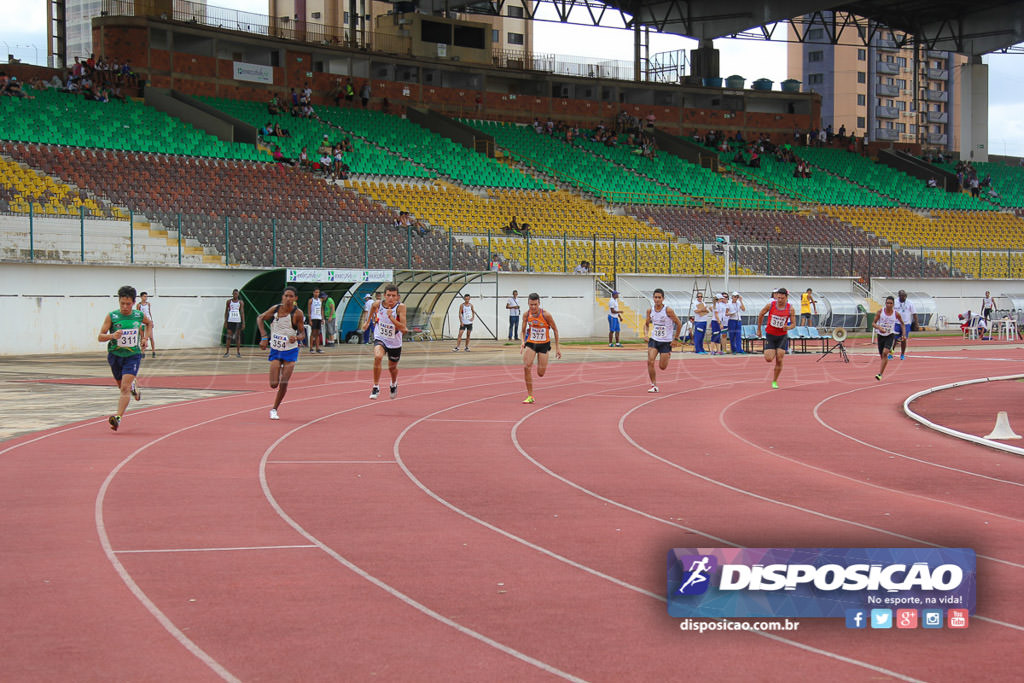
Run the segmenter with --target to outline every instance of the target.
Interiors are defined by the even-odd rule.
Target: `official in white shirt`
[[[517,297],[518,293],[517,290],[513,290],[511,297],[507,300],[506,307],[509,313],[509,321],[508,340],[519,340],[519,324],[521,309]]]

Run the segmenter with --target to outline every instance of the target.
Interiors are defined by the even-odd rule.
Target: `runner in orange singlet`
[[[532,368],[534,359],[537,359],[537,377],[545,376],[552,340],[552,336],[557,359],[561,358],[558,329],[550,313],[540,308],[540,296],[536,293],[531,293],[528,298],[528,310],[523,319],[521,352],[523,360],[524,374],[528,397],[522,402],[529,405],[535,402],[533,395]]]

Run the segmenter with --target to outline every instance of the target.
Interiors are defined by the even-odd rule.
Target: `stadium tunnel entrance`
[[[240,288],[240,297],[244,303],[246,324],[243,341],[245,345],[258,346],[259,336],[256,318],[271,307],[280,303],[282,291],[288,284],[296,288],[298,296],[297,303],[305,313],[314,290],[319,289],[335,301],[339,342],[358,343],[366,296],[373,298],[379,291],[382,295],[386,285],[393,281],[399,288],[401,301],[406,304],[409,332],[406,338],[412,340],[442,339],[447,311],[466,285],[488,276],[489,272],[307,268],[276,268],[257,274]]]

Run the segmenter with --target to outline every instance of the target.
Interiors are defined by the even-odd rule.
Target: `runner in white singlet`
[[[232,341],[236,347],[236,357],[241,357],[240,349],[243,331],[245,326],[244,315],[244,305],[238,289],[233,289],[232,298],[226,301],[224,317],[225,341],[225,350],[224,357],[229,357]]]
[[[277,390],[274,404],[270,412],[270,419],[279,420],[278,409],[286,393],[299,353],[298,342],[305,337],[305,324],[303,312],[296,304],[297,292],[294,287],[289,286],[283,291],[281,304],[270,308],[257,318],[257,325],[261,336],[260,349],[271,349],[268,358],[270,362],[269,379],[270,387]],[[269,333],[263,323],[271,320]]]
[[[145,343],[148,343],[151,351],[151,357],[156,358],[155,347],[155,340],[153,335],[152,322],[152,307],[149,301],[147,292],[140,292],[140,299],[135,308],[143,313],[144,316],[150,320],[149,327],[145,342],[141,348],[144,357],[146,348]]]
[[[648,393],[658,393],[656,378],[655,360],[659,359],[658,366],[663,371],[667,369],[672,349],[672,344],[677,332],[681,330],[682,324],[673,310],[664,304],[664,291],[659,288],[654,290],[653,297],[654,305],[647,310],[644,328],[644,335],[648,337],[648,354],[647,367],[651,384]]]
[[[393,284],[389,284],[385,287],[383,301],[375,302],[371,309],[369,319],[375,322],[373,334],[374,343],[373,385],[369,399],[376,400],[380,395],[379,382],[382,370],[382,361],[385,353],[389,359],[390,389],[390,399],[397,398],[398,363],[401,357],[403,341],[403,333],[407,331],[406,306],[400,300],[398,288]]]
[[[323,353],[322,347],[323,343],[323,302],[320,296],[320,288],[315,288],[311,297],[308,302],[308,314],[310,327],[311,329],[309,343],[309,349],[310,353]]]
[[[465,293],[463,302],[459,307],[459,318],[460,326],[456,344],[453,351],[458,352],[461,341],[463,332],[466,334],[465,352],[470,352],[470,337],[473,327],[473,323],[475,319],[475,310],[473,306],[470,302],[470,295]]]

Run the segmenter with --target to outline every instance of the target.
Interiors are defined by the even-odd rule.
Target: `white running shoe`
[[[373,386],[369,398],[372,400],[376,400],[380,394],[380,390],[379,386]]]
[[[274,420],[278,420],[280,419],[278,413],[276,409],[270,409],[269,414],[269,419]]]
[[[397,396],[398,392],[398,388],[397,384],[390,386],[390,398],[394,400]]]
[[[651,386],[648,391],[648,393],[658,393],[659,391],[658,387],[655,385],[651,385]]]

